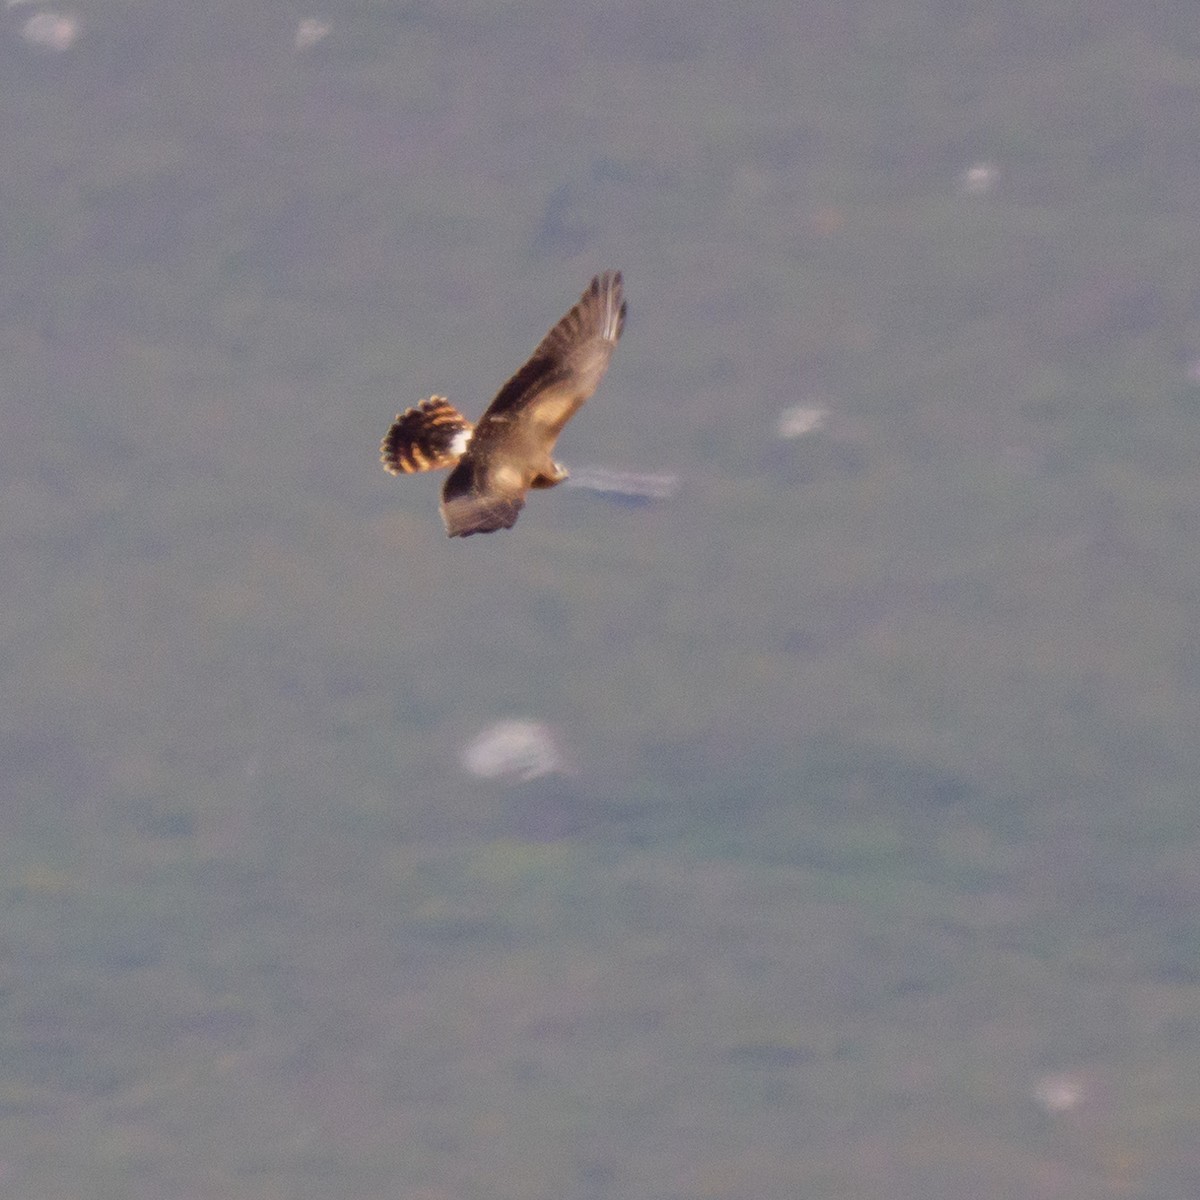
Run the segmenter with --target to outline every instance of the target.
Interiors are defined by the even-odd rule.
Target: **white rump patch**
[[[464,429],[457,432],[451,442],[449,448],[451,453],[457,457],[461,457],[465,452],[473,431],[470,429]]]

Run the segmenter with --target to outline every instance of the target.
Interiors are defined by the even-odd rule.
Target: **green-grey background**
[[[333,0],[312,11],[279,1],[88,0],[75,44],[58,54],[22,41],[30,3],[0,13],[0,537],[3,550],[0,761],[0,1189],[24,1200],[796,1200],[1193,1199],[1200,1191],[1200,385],[1200,23],[1191,0],[611,0]],[[679,474],[673,501],[634,509],[571,488],[535,494],[514,531],[452,544],[443,536],[434,479],[391,480],[377,465],[377,441],[396,410],[440,390],[473,415],[598,269],[624,269],[631,317],[608,377],[559,442],[564,462]],[[574,772],[525,784],[473,779],[458,763],[463,744],[509,715],[551,722]],[[829,408],[827,428],[791,442],[776,437],[778,413],[796,403]],[[297,51],[294,32],[307,15],[330,23],[325,40]],[[960,173],[989,161],[993,189],[970,195]]]

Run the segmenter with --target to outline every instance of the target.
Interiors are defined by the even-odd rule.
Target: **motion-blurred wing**
[[[463,536],[511,528],[524,505],[528,482],[520,469],[501,462],[490,463],[478,456],[466,455],[448,476],[444,489],[441,508],[448,535],[452,537]]]

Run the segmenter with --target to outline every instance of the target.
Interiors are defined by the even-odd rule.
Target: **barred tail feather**
[[[380,450],[382,464],[387,471],[395,475],[433,470],[456,465],[464,451],[474,427],[444,397],[434,395],[398,415],[382,440]]]

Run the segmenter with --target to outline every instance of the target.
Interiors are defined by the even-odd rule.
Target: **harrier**
[[[549,488],[562,482],[569,473],[550,456],[566,422],[599,385],[623,329],[626,313],[621,272],[607,272],[595,277],[578,302],[548,333],[517,373],[505,384],[474,427],[444,396],[433,395],[398,416],[380,444],[384,469],[396,475],[453,466],[443,488],[441,510],[449,537],[465,536],[514,526],[529,488]]]

